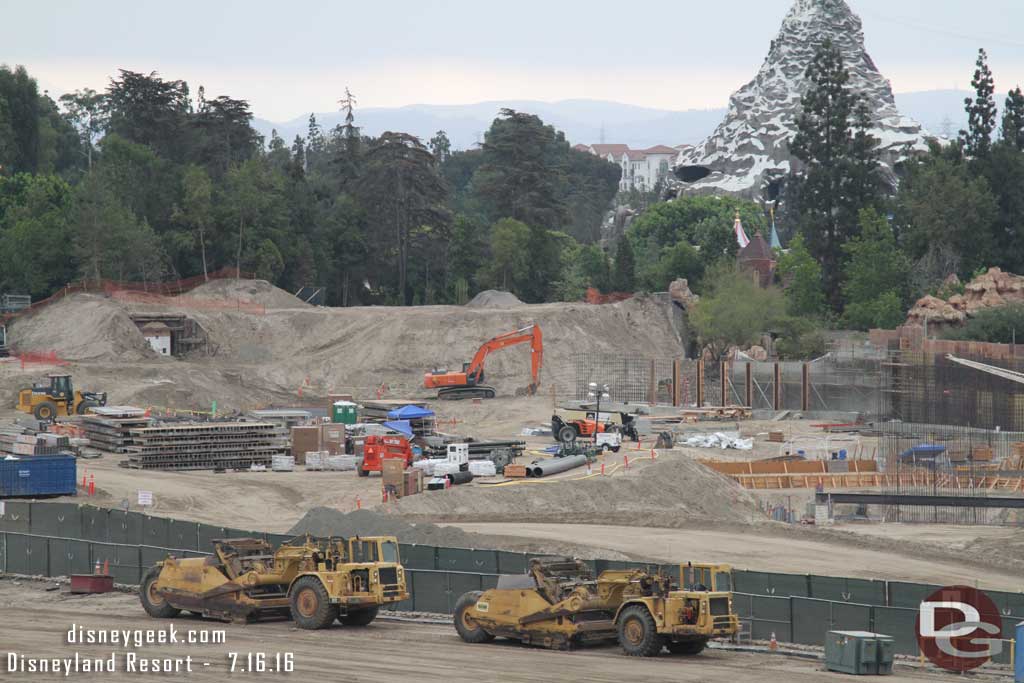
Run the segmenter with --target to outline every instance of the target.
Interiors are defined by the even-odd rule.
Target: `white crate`
[[[279,472],[287,472],[294,471],[295,461],[294,457],[283,455],[272,455],[271,467],[272,471]]]

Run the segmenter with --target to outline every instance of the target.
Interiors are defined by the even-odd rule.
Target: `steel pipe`
[[[588,460],[586,455],[582,454],[560,458],[554,458],[540,461],[536,461],[527,467],[527,475],[533,477],[542,477],[566,471],[587,464]]]

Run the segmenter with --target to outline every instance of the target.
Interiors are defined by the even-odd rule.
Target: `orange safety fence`
[[[55,351],[49,351],[45,352],[25,352],[12,354],[18,360],[22,369],[31,364],[65,366],[70,365],[68,361],[58,357]]]
[[[601,304],[614,303],[626,300],[632,298],[635,294],[624,292],[614,292],[603,294],[597,289],[589,286],[586,291],[584,301],[589,304]]]
[[[137,282],[102,279],[84,279],[74,283],[70,283],[47,298],[34,302],[29,306],[14,313],[0,314],[0,322],[5,322],[20,316],[40,309],[76,293],[100,293],[111,295],[116,292],[140,292],[166,296],[176,296],[189,291],[203,284],[208,280],[227,279],[251,279],[254,275],[239,270],[233,267],[226,267],[205,276],[201,275],[167,282]]]

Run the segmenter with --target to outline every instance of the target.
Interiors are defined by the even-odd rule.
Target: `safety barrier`
[[[276,547],[293,536],[204,524],[78,504],[7,501],[0,510],[0,572],[52,576],[91,572],[97,563],[107,562],[116,581],[136,585],[147,569],[170,554],[188,557],[207,556],[213,539],[245,536],[264,539]],[[764,572],[734,569],[730,580],[738,615],[750,624],[752,638],[768,640],[774,632],[778,641],[821,645],[828,629],[869,630],[894,636],[898,653],[917,654],[914,622],[920,602],[940,587],[936,585],[844,577]],[[501,574],[521,574],[527,570],[530,554],[509,551],[442,547],[400,543],[400,554],[408,575],[411,598],[392,607],[401,610],[450,613],[462,592],[492,588]],[[985,590],[1000,611],[1005,633],[1012,633],[1014,625],[1024,618],[1024,593]],[[678,566],[604,560],[587,560],[595,573],[611,569],[648,568],[678,577]]]

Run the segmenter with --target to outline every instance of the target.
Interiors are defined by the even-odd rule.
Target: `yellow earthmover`
[[[263,539],[243,538],[213,541],[215,554],[204,558],[168,558],[151,568],[140,585],[140,600],[144,609],[153,617],[168,618],[175,616],[183,609],[216,619],[244,622],[269,614],[290,615],[298,627],[305,629],[324,629],[336,619],[346,626],[366,626],[374,620],[381,605],[408,599],[404,569],[400,563],[397,540],[393,537],[360,537],[317,540],[307,535],[280,546],[276,551]]]
[[[584,643],[618,640],[625,654],[633,656],[655,656],[666,647],[671,653],[693,655],[702,651],[709,639],[730,637],[739,630],[738,618],[732,611],[731,591],[714,591],[728,565],[681,565],[682,586],[676,585],[669,577],[640,570],[608,570],[593,578],[586,564],[578,560],[563,558],[531,559],[528,575],[500,576],[496,589],[465,593],[456,604],[453,623],[462,640],[472,643],[487,642],[499,636],[556,649],[568,649]]]

